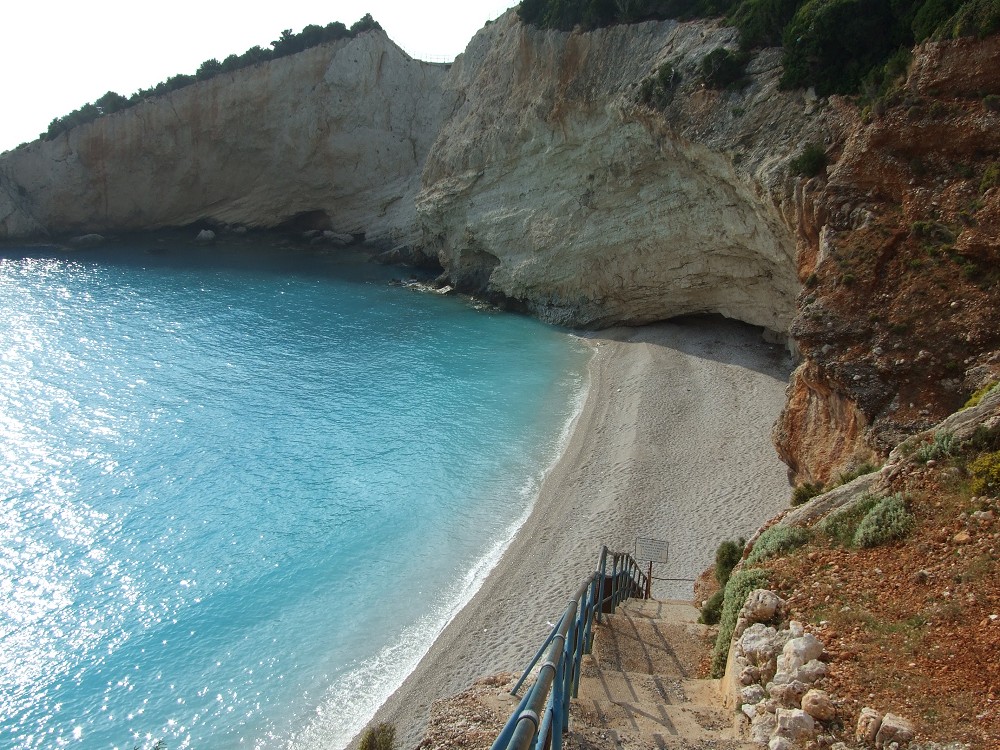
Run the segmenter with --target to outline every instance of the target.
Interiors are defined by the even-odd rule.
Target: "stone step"
[[[668,739],[702,743],[699,747],[710,747],[713,740],[735,743],[734,747],[743,747],[736,734],[731,713],[718,706],[717,698],[712,694],[717,688],[711,681],[684,680],[677,684],[647,682],[649,675],[605,674],[599,680],[588,680],[586,690],[582,685],[579,697],[573,701],[571,712],[573,730],[581,731],[615,732],[619,736],[635,740],[644,738],[655,746],[667,746]]]
[[[601,667],[619,671],[658,674],[668,677],[688,678],[697,676],[701,659],[705,651],[706,627],[696,623],[698,611],[689,604],[646,601],[634,601],[621,608],[613,615],[605,615],[603,623],[596,627],[593,656]]]
[[[686,683],[697,682],[680,678],[651,674],[619,671],[598,667],[595,662],[584,659],[579,694],[580,700],[595,700],[616,703],[675,705],[690,702],[686,689]]]

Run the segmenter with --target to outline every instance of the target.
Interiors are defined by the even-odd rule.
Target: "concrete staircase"
[[[593,653],[584,658],[579,695],[571,707],[570,733],[564,738],[567,750],[755,750],[755,746],[737,739],[732,713],[722,708],[717,681],[694,678],[708,649],[704,626],[697,624],[698,611],[687,602],[629,600],[596,629]]]

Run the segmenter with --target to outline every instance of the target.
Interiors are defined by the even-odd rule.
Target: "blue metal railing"
[[[613,612],[616,606],[629,597],[647,598],[648,577],[628,553],[611,553],[603,546],[597,571],[581,585],[546,639],[511,692],[516,695],[535,666],[544,657],[534,684],[525,694],[493,744],[491,750],[545,750],[561,750],[563,733],[568,730],[570,698],[577,696],[583,655],[592,651],[594,620],[601,621],[602,614]]]

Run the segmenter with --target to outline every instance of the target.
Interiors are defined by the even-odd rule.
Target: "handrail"
[[[601,551],[597,570],[581,584],[561,616],[511,692],[515,695],[544,654],[545,659],[531,688],[524,696],[493,744],[491,750],[546,750],[562,750],[562,734],[568,731],[570,698],[577,696],[583,656],[591,651],[593,640],[593,623],[596,618],[599,623],[603,612],[613,612],[616,606],[629,597],[646,598],[648,580],[646,575],[629,553],[611,553],[605,545]],[[611,554],[611,573],[606,565]]]

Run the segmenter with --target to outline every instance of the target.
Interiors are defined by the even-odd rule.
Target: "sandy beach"
[[[695,318],[640,328],[618,328],[587,336],[595,351],[588,365],[588,393],[564,452],[547,475],[531,515],[474,598],[447,627],[413,673],[378,712],[375,720],[395,722],[400,748],[407,750],[419,744],[433,701],[459,692],[478,678],[499,671],[520,672],[541,643],[578,584],[594,569],[602,543],[613,550],[633,551],[637,536],[661,539],[669,542],[670,564],[654,566],[654,576],[693,579],[711,564],[720,541],[751,533],[762,523],[787,506],[790,492],[786,472],[770,441],[770,429],[782,406],[792,362],[782,347],[763,342],[758,329],[717,318]],[[692,584],[657,582],[654,597],[691,599]]]

